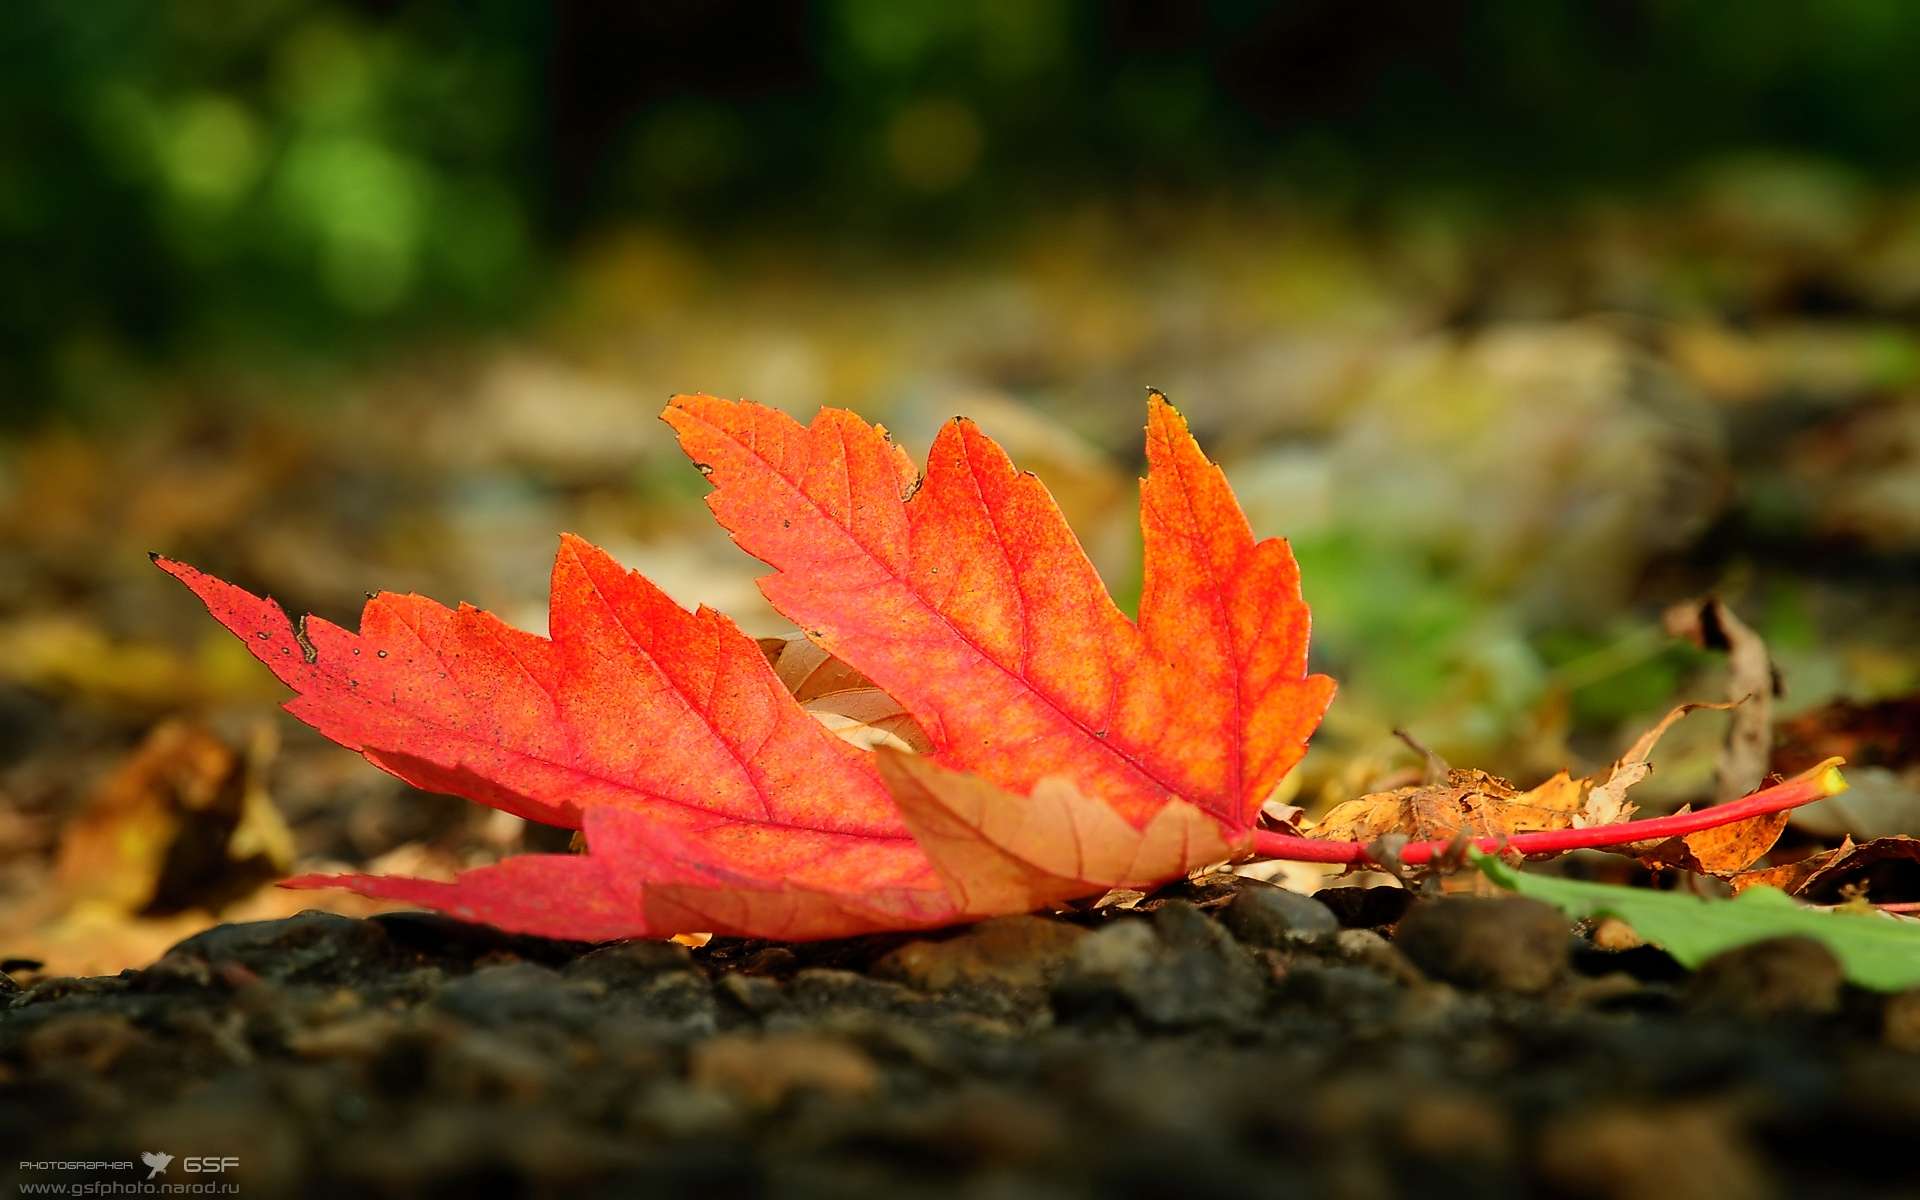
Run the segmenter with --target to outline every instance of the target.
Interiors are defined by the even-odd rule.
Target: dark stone
[[[1882,1013],[1882,1035],[1887,1044],[1897,1049],[1912,1052],[1920,1051],[1920,989],[1910,989],[1885,998]]]
[[[1347,886],[1323,888],[1312,897],[1331,911],[1344,928],[1378,928],[1395,924],[1408,911],[1414,894],[1403,888],[1388,886],[1363,887]]]
[[[46,980],[0,1007],[0,1142],[21,1158],[125,1159],[134,1145],[181,1155],[237,1154],[243,1195],[682,1194],[812,1196],[1224,1195],[1243,1190],[1388,1195],[1412,1179],[1434,1194],[1528,1195],[1543,1189],[1644,1193],[1682,1167],[1691,1191],[1711,1195],[1717,1175],[1779,1195],[1884,1192],[1884,1166],[1920,1105],[1906,1049],[1920,1042],[1920,1001],[1842,989],[1822,952],[1794,945],[1722,957],[1691,980],[1695,1001],[1681,1005],[1675,985],[1567,976],[1545,993],[1468,996],[1431,980],[1406,954],[1440,907],[1452,938],[1468,923],[1451,900],[1408,915],[1398,947],[1368,927],[1253,949],[1230,935],[1232,893],[1197,905],[1172,888],[1138,910],[1010,919],[950,932],[782,946],[725,939],[690,953],[661,942],[583,948],[426,921],[299,919],[210,932],[178,949],[165,968],[94,980]],[[1727,1021],[1714,989],[1773,997],[1761,1007],[1798,1020]],[[1673,1001],[1632,1012],[1595,1010],[1604,992]],[[1536,948],[1556,963],[1570,939],[1559,935]],[[1701,1143],[1703,1165],[1670,1163]]]
[[[741,972],[751,975],[786,977],[801,968],[799,957],[789,948],[782,946],[768,946],[755,951],[739,966]]]
[[[594,992],[581,985],[569,983],[555,970],[532,963],[510,963],[485,967],[446,983],[434,1001],[438,1009],[481,1025],[510,1025],[532,1022],[586,1023],[592,1016]]]
[[[1297,961],[1289,966],[1280,983],[1280,992],[1285,999],[1319,1010],[1354,1014],[1383,1012],[1398,1000],[1400,990],[1393,980],[1374,970],[1345,964]]]
[[[1331,935],[1340,928],[1339,921],[1327,906],[1310,897],[1273,885],[1246,880],[1223,911],[1222,920],[1238,940],[1251,946],[1283,948],[1297,940]]]
[[[1067,1017],[1098,1017],[1125,1012],[1152,1027],[1177,1028],[1247,1022],[1265,1005],[1268,972],[1257,959],[1200,910],[1182,901],[1161,906],[1147,921],[1129,918],[1116,920],[1078,943],[1071,962],[1053,990],[1056,1011]]]
[[[1375,970],[1402,985],[1411,987],[1425,985],[1427,978],[1403,951],[1373,930],[1363,929],[1342,929],[1330,940],[1332,949],[1343,961]]]
[[[697,971],[692,955],[685,946],[669,941],[636,940],[598,948],[567,964],[562,971],[570,979],[601,982],[613,988],[630,987],[650,982],[665,973],[689,973]]]
[[[311,910],[286,919],[220,925],[186,939],[172,947],[154,967],[166,974],[192,969],[192,963],[240,964],[264,979],[274,981],[338,980],[364,974],[375,965],[388,966],[396,955],[383,925]]]
[[[1393,943],[1428,976],[1463,987],[1529,993],[1544,991],[1564,975],[1570,956],[1569,924],[1564,915],[1549,905],[1527,898],[1457,897],[1420,901],[1400,920]]]
[[[829,968],[807,968],[796,973],[787,986],[787,994],[792,1008],[815,1014],[837,1010],[852,1011],[909,1013],[926,1010],[929,999],[921,993],[893,982],[873,979],[855,972]]]
[[[985,921],[944,940],[920,940],[899,947],[875,963],[871,973],[932,992],[945,992],[957,989],[1040,994],[1064,969],[1086,932],[1077,927],[1027,914]]]
[[[1643,983],[1654,984],[1676,984],[1685,980],[1689,974],[1685,967],[1664,950],[1648,943],[1620,950],[1600,949],[1584,938],[1575,943],[1572,964],[1575,970],[1586,975],[1601,975],[1622,972]]]
[[[781,1008],[786,1003],[785,990],[780,981],[762,976],[728,972],[718,982],[720,993],[751,1015],[763,1016]]]
[[[1833,1013],[1840,1008],[1844,978],[1839,961],[1824,944],[1814,939],[1795,936],[1768,939],[1724,951],[1701,963],[1686,987],[1689,1005],[1751,1019]]]
[[[505,932],[440,914],[425,912],[400,912],[374,915],[365,922],[386,932],[388,942],[397,953],[408,953],[436,961],[462,963],[509,957],[558,966],[596,948],[593,943],[559,940]]]

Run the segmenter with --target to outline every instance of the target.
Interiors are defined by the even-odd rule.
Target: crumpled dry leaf
[[[1770,813],[1691,834],[1649,843],[1636,843],[1622,849],[1651,866],[1690,870],[1722,876],[1745,868],[1770,850],[1791,818],[1791,812]],[[1678,719],[1697,708],[1738,711],[1751,701],[1744,698],[1721,703],[1700,703],[1678,706],[1638,741],[1616,768],[1615,780],[1625,779],[1627,788],[1651,772],[1651,764],[1645,761],[1660,736]],[[1632,814],[1633,806],[1625,805],[1623,819]],[[1681,814],[1690,811],[1690,806],[1678,810]]]
[[[1629,819],[1637,808],[1625,799],[1627,791],[1647,777],[1653,771],[1649,758],[1658,741],[1672,725],[1691,712],[1701,709],[1725,711],[1736,707],[1737,703],[1694,702],[1677,706],[1640,737],[1610,769],[1604,779],[1595,783],[1579,825],[1611,824]]]
[[[290,915],[302,907],[269,885],[293,860],[292,837],[265,789],[263,773],[275,750],[272,726],[262,726],[250,747],[239,751],[199,725],[173,720],[155,727],[66,824],[49,879],[27,901],[9,908],[0,922],[0,954],[40,963],[47,974],[107,974],[150,961],[169,945],[219,919],[246,920]],[[375,908],[355,900],[344,908],[358,915]]]
[[[1476,836],[1498,836],[1533,830],[1568,828],[1584,801],[1585,781],[1572,781],[1564,771],[1524,794],[1504,779],[1476,769],[1450,769],[1442,783],[1409,786],[1370,794],[1334,807],[1307,832],[1309,836],[1331,840],[1370,842],[1396,834],[1419,840],[1443,840],[1464,831]]]
[[[1729,699],[1739,704],[1717,765],[1717,800],[1724,803],[1750,793],[1765,780],[1772,743],[1772,708],[1774,698],[1780,694],[1780,680],[1764,641],[1717,597],[1710,596],[1669,607],[1663,618],[1668,634],[1687,639],[1700,648],[1726,652],[1730,668]]]
[[[1817,903],[1840,903],[1860,896],[1881,903],[1920,900],[1920,837],[1892,836],[1855,844],[1849,837],[1841,846],[1789,864],[1736,874],[1727,879],[1736,893],[1758,885],[1776,886],[1789,894]]]
[[[1728,709],[1733,705],[1708,703],[1677,706],[1637,740],[1622,757],[1603,773],[1575,780],[1565,770],[1523,793],[1506,780],[1476,769],[1450,769],[1443,783],[1404,787],[1367,795],[1335,807],[1307,832],[1311,838],[1371,842],[1392,834],[1416,840],[1444,840],[1464,832],[1473,836],[1506,836],[1529,832],[1614,824],[1629,819],[1636,810],[1626,797],[1629,790],[1652,772],[1648,757],[1663,734],[1679,719],[1697,708]]]
[[[1660,866],[1720,876],[1742,871],[1773,848],[1792,815],[1792,810],[1783,810],[1663,841],[1650,849],[1638,850],[1634,855],[1650,866]]]
[[[253,890],[284,872],[294,859],[291,835],[267,794],[262,781],[263,765],[272,754],[270,726],[248,753],[239,752],[202,727],[171,720],[156,727],[65,828],[55,874],[56,887],[66,902],[100,904],[125,914],[170,912],[189,907],[210,907]]]
[[[1795,861],[1731,873],[1723,877],[1736,895],[1752,887],[1763,886],[1773,887],[1792,895],[1797,895],[1803,883],[1822,867],[1854,848],[1855,843],[1848,837],[1840,847],[1816,853]]]
[[[862,750],[884,745],[920,754],[931,752],[931,740],[903,706],[859,672],[802,635],[772,636],[757,639],[780,681],[807,712],[837,736]]]

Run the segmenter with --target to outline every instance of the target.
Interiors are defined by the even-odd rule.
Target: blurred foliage
[[[523,311],[553,257],[590,231],[637,218],[683,228],[803,230],[823,241],[932,240],[948,249],[1074,199],[1265,190],[1341,211],[1450,209],[1531,215],[1550,197],[1654,184],[1724,151],[1783,151],[1841,163],[1844,178],[1903,179],[1920,163],[1920,91],[1909,84],[1920,50],[1920,9],[1902,0],[1841,0],[1816,6],[1631,0],[1605,5],[1223,0],[1191,5],[1056,0],[928,5],[862,0],[804,3],[455,0],[21,1],[0,40],[0,379],[7,416],[27,419],[52,403],[103,402],[128,373],[166,352],[286,354],[348,350],[368,335],[456,326]]]

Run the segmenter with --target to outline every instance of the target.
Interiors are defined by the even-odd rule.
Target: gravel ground
[[[401,914],[358,920],[323,914],[218,927],[184,941],[144,971],[13,984],[0,1015],[0,1131],[7,1185],[143,1180],[142,1153],[171,1155],[164,1182],[231,1184],[239,1196],[703,1195],[862,1196],[1534,1195],[1737,1197],[1920,1193],[1899,1152],[1920,1130],[1920,992],[1888,998],[1847,988],[1824,949],[1790,940],[1734,951],[1690,974],[1650,947],[1604,952],[1529,900],[1414,900],[1399,891],[1335,889],[1315,901],[1247,880],[1215,879],[1173,888],[1131,910],[998,920],[935,938],[880,937],[800,946],[722,940],[697,950],[654,942],[597,947],[506,936],[432,916]],[[59,1163],[129,1163],[86,1171]]]

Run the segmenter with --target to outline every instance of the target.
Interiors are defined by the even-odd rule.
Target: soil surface
[[[144,1180],[156,1155],[170,1155],[167,1183],[232,1183],[238,1196],[849,1196],[1562,1195],[1744,1197],[1916,1193],[1920,1180],[1901,1163],[1920,1125],[1920,992],[1888,997],[1847,988],[1825,950],[1792,940],[1744,948],[1689,974],[1654,948],[1605,951],[1529,900],[1410,899],[1398,890],[1333,889],[1314,901],[1249,880],[1181,884],[1131,909],[1003,919],[936,937],[885,937],[797,946],[722,940],[697,950],[660,942],[589,946],[506,936],[434,916],[395,914],[359,920],[321,913],[215,928],[182,942],[150,967],[112,977],[37,979],[0,998],[0,1136],[9,1184]]]

